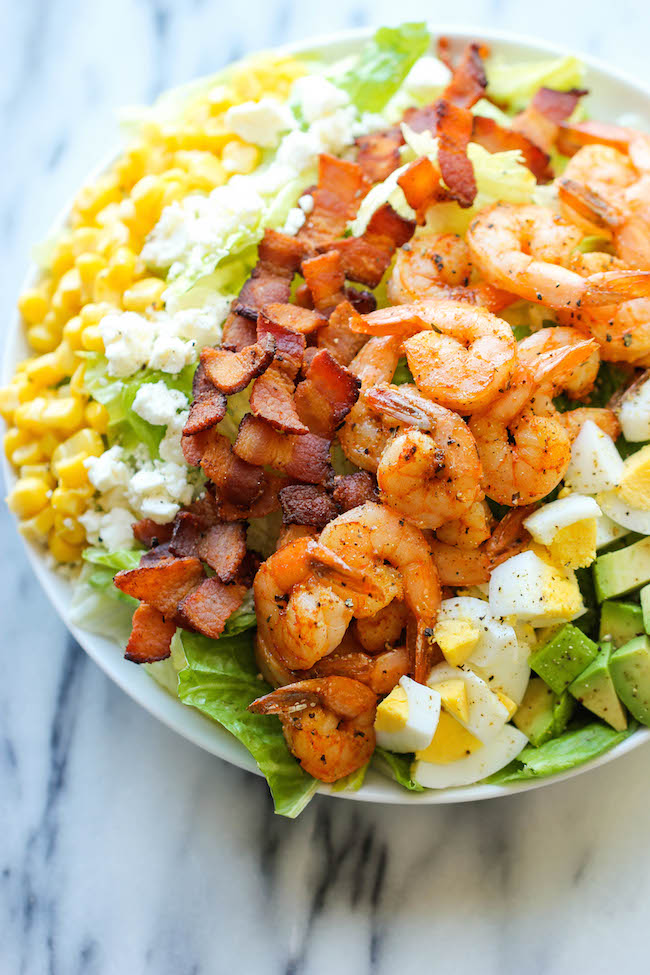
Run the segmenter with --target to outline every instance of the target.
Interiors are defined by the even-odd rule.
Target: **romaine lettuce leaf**
[[[84,387],[91,397],[105,406],[109,415],[107,436],[110,446],[118,442],[128,454],[141,444],[146,446],[152,459],[159,459],[159,446],[167,428],[148,423],[131,409],[139,388],[145,383],[155,383],[161,380],[171,389],[181,390],[191,402],[192,379],[196,368],[196,364],[188,364],[177,376],[154,370],[142,370],[133,376],[122,379],[116,379],[108,375],[106,358],[101,354],[97,353],[88,357],[84,378]]]
[[[341,74],[331,76],[332,82],[345,91],[360,112],[380,112],[400,86],[419,57],[429,49],[430,35],[424,22],[413,22],[394,27],[381,27],[361,51],[358,62]]]
[[[524,109],[538,89],[543,86],[560,90],[566,90],[576,87],[581,87],[584,79],[584,66],[580,60],[572,56],[565,56],[547,59],[519,62],[491,59],[485,64],[488,81],[487,93],[491,99],[504,106],[512,113]]]
[[[100,548],[88,548],[83,551],[84,566],[74,589],[70,618],[73,623],[88,631],[115,640],[124,647],[130,634],[133,613],[138,604],[136,600],[117,589],[112,582],[117,570],[137,568],[143,549],[121,550],[109,553]]]
[[[370,764],[368,763],[349,775],[333,783],[332,789],[334,792],[349,791],[358,791],[363,784]]]
[[[255,698],[268,692],[271,688],[257,676],[258,670],[254,658],[252,637],[248,633],[214,640],[184,631],[180,636],[188,665],[179,674],[178,695],[183,702],[194,707],[220,724],[235,736],[250,752],[269,784],[277,813],[293,818],[306,806],[318,787],[318,781],[305,773],[287,748],[278,717],[253,715],[245,709]]]
[[[596,758],[624,740],[636,729],[636,725],[631,725],[626,731],[618,732],[602,722],[592,722],[581,728],[572,729],[536,748],[530,745],[526,746],[517,758],[507,766],[484,781],[489,784],[504,784],[539,777],[557,774]]]
[[[381,773],[393,779],[409,791],[422,792],[426,790],[411,778],[411,766],[415,757],[411,754],[398,754],[377,746],[373,755],[372,763]]]

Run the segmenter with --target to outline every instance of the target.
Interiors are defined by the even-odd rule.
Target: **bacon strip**
[[[335,476],[332,494],[333,500],[341,511],[345,512],[361,505],[369,501],[376,501],[378,496],[376,481],[370,473],[364,472],[356,472],[352,474]]]
[[[181,512],[176,516],[172,540],[169,547],[172,553],[179,557],[195,556],[211,567],[222,582],[233,581],[246,554],[246,532],[244,523],[235,521],[225,524],[215,524],[206,529],[202,524],[200,518],[188,512]]]
[[[263,486],[259,496],[247,507],[240,507],[220,497],[216,499],[220,519],[225,522],[262,518],[280,509],[279,492],[287,483],[287,479],[280,475],[265,473]]]
[[[442,98],[454,105],[469,109],[483,96],[487,85],[487,79],[481,55],[482,47],[479,43],[469,43],[465,48],[456,66],[452,70],[452,78],[442,94]]]
[[[207,380],[223,394],[231,395],[245,389],[253,378],[262,374],[272,361],[275,348],[275,342],[270,334],[266,333],[253,345],[247,346],[238,353],[222,348],[204,348],[201,353],[201,363]]]
[[[361,318],[361,314],[357,311],[349,301],[343,301],[330,315],[329,324],[318,333],[317,342],[318,348],[327,350],[341,365],[349,365],[363,346],[369,340],[367,336],[354,332],[351,327],[351,323]]]
[[[183,626],[193,629],[209,638],[216,639],[220,636],[230,615],[241,606],[248,587],[241,584],[226,585],[215,577],[203,581],[200,586],[186,596],[179,605],[178,614]]]
[[[222,336],[222,347],[234,351],[241,351],[246,347],[254,344],[256,340],[256,322],[241,315],[231,312],[223,325]]]
[[[124,654],[125,659],[138,664],[155,662],[169,657],[171,652],[170,647],[177,625],[173,618],[166,618],[155,608],[145,603],[141,603],[136,609],[133,617],[132,630]]]
[[[477,193],[477,187],[472,164],[467,155],[467,147],[472,137],[473,117],[469,111],[452,102],[439,99],[435,104],[437,125],[436,129],[439,139],[438,161],[443,179],[453,198],[464,208],[471,206]]]
[[[198,558],[190,557],[181,559],[165,560],[133,569],[118,572],[114,578],[116,587],[127,594],[153,607],[166,617],[172,618],[176,616],[178,605],[185,596],[200,582],[204,575],[203,567]]]
[[[357,138],[355,142],[358,148],[357,161],[367,179],[372,183],[383,181],[400,165],[400,146],[405,144],[400,125],[396,125],[384,130],[371,133]]]
[[[416,224],[401,217],[386,203],[374,213],[363,236],[334,241],[324,246],[324,250],[337,250],[340,254],[346,277],[374,288],[379,284],[392,259],[396,249],[411,238]]]
[[[210,430],[202,448],[200,464],[206,475],[216,486],[225,499],[239,506],[246,506],[253,502],[261,492],[264,481],[264,472],[259,468],[245,462],[234,452],[229,440],[224,436]],[[205,438],[205,433],[197,436]]]
[[[451,193],[441,184],[441,174],[427,157],[423,157],[414,161],[409,167],[398,179],[398,184],[402,189],[409,205],[416,211],[418,224],[424,223],[426,216],[426,212],[433,203],[444,202],[452,199]]]
[[[542,87],[537,92],[526,109],[517,116],[512,123],[512,129],[524,134],[531,142],[547,153],[551,152],[557,139],[559,131],[559,124],[571,115],[581,97],[588,92],[582,89],[574,89],[564,92]]]
[[[294,401],[295,383],[302,364],[306,341],[304,335],[279,325],[261,314],[258,323],[258,334],[261,340],[272,337],[276,350],[272,365],[254,383],[251,394],[250,403],[253,414],[264,419],[276,429],[292,434],[303,435],[309,433],[308,429],[300,419]]]
[[[154,564],[163,560],[168,560],[174,558],[169,548],[169,542],[165,542],[154,546],[143,554],[140,559],[139,565],[142,566]],[[169,523],[166,527],[172,528],[172,523]]]
[[[307,370],[305,379],[296,387],[295,404],[299,416],[313,434],[330,440],[358,399],[361,381],[334,358],[328,351],[323,349],[316,353]]]
[[[349,221],[354,218],[361,202],[369,188],[369,184],[360,166],[356,163],[336,158],[328,154],[321,154],[319,161],[319,175],[317,188],[313,191],[314,207],[296,238],[308,255],[313,255],[317,249],[343,234]]]
[[[310,291],[315,309],[320,312],[325,313],[331,310],[344,299],[345,275],[340,255],[336,249],[331,251],[303,261],[301,270]]]
[[[224,418],[227,407],[227,400],[223,392],[217,389],[206,373],[202,361],[198,366],[193,377],[192,388],[193,399],[188,418],[183,429],[184,434],[191,435],[210,428],[216,425]],[[236,353],[226,353],[231,356]],[[207,352],[216,350],[203,350]]]
[[[237,438],[233,449],[237,456],[250,464],[268,466],[280,471],[297,480],[307,483],[323,483],[329,470],[329,461],[330,441],[310,434],[296,436],[284,435],[277,431],[264,419],[248,414],[241,421]]]
[[[250,277],[243,287],[232,309],[234,313],[254,320],[263,306],[272,302],[287,302],[290,296],[291,284],[294,275],[298,269],[303,255],[303,246],[296,238],[273,230],[267,229],[259,246],[258,261]]]
[[[283,515],[283,524],[288,525],[292,524],[313,526],[314,528],[321,529],[338,515],[338,508],[324,488],[314,485],[290,485],[282,489],[280,493],[280,499]]]
[[[581,98],[589,93],[587,89],[574,88],[567,91],[561,91],[545,87],[541,87],[534,96],[531,102],[532,106],[549,120],[557,124],[561,123],[570,117],[576,108]]]
[[[148,548],[152,548],[158,545],[170,541],[172,533],[172,524],[159,525],[151,519],[145,518],[134,523],[132,526],[133,535],[136,540]]]
[[[531,170],[539,182],[546,182],[554,176],[549,166],[549,157],[547,153],[533,142],[522,132],[518,132],[512,129],[505,128],[492,119],[476,115],[473,124],[472,140],[480,145],[488,151],[492,153],[510,150],[517,150],[521,152],[526,166]]]
[[[326,323],[326,319],[316,311],[311,310],[313,304],[308,307],[289,303],[272,303],[263,307],[258,317],[258,321],[262,320],[264,331],[272,324],[283,329],[307,335],[323,327]]]

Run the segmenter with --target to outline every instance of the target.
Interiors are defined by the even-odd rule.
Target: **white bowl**
[[[173,697],[155,682],[144,669],[124,660],[121,649],[113,642],[82,630],[69,622],[71,588],[67,581],[47,566],[42,551],[26,542],[27,554],[35,573],[55,608],[74,636],[91,658],[130,696],[168,726],[184,737],[215,755],[239,767],[260,774],[253,759],[237,740],[215,723]],[[515,786],[496,786],[482,785],[413,794],[373,770],[369,773],[362,788],[354,793],[332,793],[339,797],[359,801],[404,804],[441,804],[479,800],[510,795],[561,781],[614,760],[650,739],[650,729],[642,729],[599,758],[559,775],[525,782]],[[623,113],[632,112],[644,119],[650,128],[650,92],[631,79],[587,57],[581,57],[586,66],[586,86],[591,90],[590,105],[593,116],[613,122]],[[473,39],[488,40],[494,53],[516,60],[567,54],[571,52],[527,38],[498,31],[449,27],[431,27],[434,37],[444,33],[458,47]],[[374,31],[370,28],[360,28],[313,39],[279,49],[284,54],[317,54],[333,60],[353,53]],[[4,383],[13,375],[14,364],[29,354],[17,314],[7,337],[2,373]],[[15,481],[15,474],[3,457],[5,480],[10,489]],[[55,233],[63,226],[71,204],[67,204],[50,233]],[[34,266],[29,273],[25,286],[32,284],[39,273]],[[330,788],[323,786],[320,791],[330,793]]]

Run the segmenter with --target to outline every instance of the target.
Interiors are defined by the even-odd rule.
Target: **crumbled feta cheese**
[[[278,143],[281,134],[295,127],[295,119],[289,108],[284,104],[272,97],[264,97],[259,102],[249,101],[229,108],[225,115],[225,125],[242,139],[255,145],[267,148],[274,148]]]
[[[332,114],[341,108],[349,105],[349,97],[345,92],[321,75],[307,75],[296,80],[292,87],[290,95],[290,103],[297,106],[305,122],[312,123],[319,119]]]
[[[141,469],[136,471],[131,478],[128,489],[128,500],[133,509],[143,517],[148,517],[160,524],[172,519],[182,505],[190,503],[193,493],[193,486],[187,481],[188,472],[187,468],[172,461],[155,461],[145,463]]]
[[[451,71],[437,58],[431,55],[424,55],[417,60],[411,69],[404,82],[404,88],[415,97],[425,99],[431,99],[450,82]]]
[[[303,211],[307,216],[313,211],[314,207],[314,197],[310,194],[305,194],[298,199],[298,205]]]
[[[194,347],[198,350],[207,345],[217,345],[221,338],[221,327],[229,313],[234,295],[214,295],[200,308],[193,308],[181,309],[173,313],[173,324],[176,334],[182,339],[196,343]]]
[[[132,406],[133,411],[143,419],[152,424],[166,426],[172,422],[179,410],[187,409],[188,403],[187,397],[179,390],[168,388],[164,381],[161,380],[155,383],[144,383],[138,390]]]
[[[180,509],[179,505],[170,501],[163,496],[148,496],[141,502],[140,509],[142,517],[149,518],[158,524],[165,524],[173,519]]]
[[[173,334],[161,334],[155,339],[148,364],[151,368],[172,374],[176,374],[195,359],[196,355],[195,345],[193,341],[185,342]]]
[[[111,312],[101,319],[98,326],[100,334],[104,344],[106,357],[108,361],[108,371],[110,375],[120,377],[131,375],[148,362],[154,342],[156,329],[153,322],[134,312]]]
[[[88,477],[91,484],[100,492],[106,492],[118,486],[126,487],[129,481],[130,475],[129,469],[123,460],[123,450],[119,445],[115,445],[98,457],[90,457],[85,461],[85,465],[88,470]]]
[[[167,430],[160,443],[159,448],[159,453],[162,460],[175,463],[179,465],[184,465],[185,461],[181,446],[181,441],[182,431],[190,412],[186,410],[176,415],[167,426]]]
[[[89,511],[79,516],[79,520],[85,529],[88,541],[95,545],[100,544],[109,551],[133,548],[134,540],[132,530],[132,525],[135,519],[131,511],[122,507],[114,507],[109,512]]]
[[[293,236],[297,234],[305,222],[306,218],[306,213],[299,207],[290,209],[283,227],[282,232],[288,235]]]

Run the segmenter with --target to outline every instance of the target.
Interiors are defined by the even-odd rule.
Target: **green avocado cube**
[[[572,683],[569,688],[569,692],[585,707],[601,718],[617,731],[624,731],[627,727],[627,718],[625,712],[617,695],[609,669],[609,663],[612,651],[612,644],[604,641],[597,656]]]
[[[631,545],[610,553],[606,553],[598,557],[593,564],[593,573],[596,595],[599,602],[628,593],[650,582],[650,537],[646,537]]]
[[[637,605],[631,603],[608,600],[602,604],[599,637],[601,642],[611,642],[615,650],[637,636],[645,633],[642,609]]]
[[[644,725],[650,726],[650,638],[645,635],[634,638],[611,655],[609,664],[611,676],[618,696],[635,718]]]
[[[641,590],[640,595],[641,607],[645,632],[650,634],[650,585],[647,585]]]
[[[542,647],[533,653],[529,661],[530,666],[551,688],[557,695],[561,695],[573,681],[598,654],[598,646],[576,627],[567,623]]]

